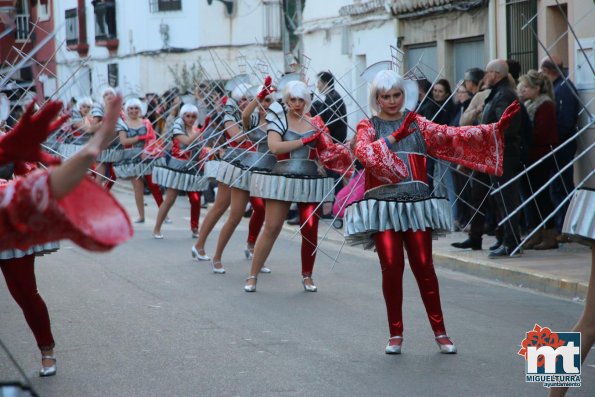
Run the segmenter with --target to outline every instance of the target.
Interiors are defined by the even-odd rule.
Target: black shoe
[[[455,242],[450,245],[456,248],[463,249],[481,250],[482,239],[475,239],[470,237],[466,240],[462,242]]]
[[[511,258],[520,256],[522,251],[518,251],[513,255],[510,254],[515,250],[504,245],[502,245],[497,249],[492,251],[488,254],[488,258],[493,259],[507,258],[511,257]]]
[[[300,225],[300,221],[299,217],[294,217],[294,218],[287,220],[287,224],[290,225]]]
[[[335,216],[331,213],[327,213],[329,214],[324,214],[320,216],[320,219],[333,219],[334,217]]]
[[[495,241],[497,242],[493,245],[489,247],[489,251],[493,251],[499,249],[502,245],[502,241]]]

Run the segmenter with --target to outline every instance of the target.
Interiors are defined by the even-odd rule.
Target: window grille
[[[507,58],[517,60],[521,65],[521,73],[525,73],[531,69],[537,69],[538,65],[537,40],[535,36],[537,32],[537,18],[534,18],[524,30],[523,27],[536,13],[537,9],[537,0],[508,0],[506,5],[507,31]]]
[[[78,11],[76,7],[72,9],[65,10],[65,17],[66,39],[66,43],[68,46],[73,45],[78,45],[79,41]]]
[[[149,0],[150,12],[154,13],[158,12],[169,11],[182,11],[182,0]]]

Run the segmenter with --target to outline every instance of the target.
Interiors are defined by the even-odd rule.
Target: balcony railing
[[[18,14],[15,19],[16,29],[15,33],[16,37],[16,41],[21,42],[28,41],[30,34],[30,24],[29,26],[30,19],[30,15],[26,14]]]

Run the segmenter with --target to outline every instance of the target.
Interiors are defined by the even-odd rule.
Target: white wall
[[[205,1],[183,0],[182,11],[150,12],[148,1],[117,1],[116,7],[118,46],[117,53],[111,56],[106,48],[95,46],[95,29],[94,10],[90,2],[86,2],[87,40],[90,46],[88,64],[91,71],[94,96],[98,96],[103,87],[107,86],[107,63],[118,63],[120,88],[124,94],[152,92],[161,93],[173,86],[173,77],[168,68],[185,64],[190,65],[200,59],[209,77],[216,79],[229,77],[240,72],[236,60],[241,51],[251,65],[263,57],[263,52],[278,71],[283,69],[283,51],[273,51],[261,46],[252,45],[257,41],[263,43],[264,13],[261,0],[238,1],[236,13],[230,18],[226,16],[222,4],[214,1],[210,7]],[[75,51],[68,51],[64,45],[57,55],[59,85],[65,82],[76,72],[60,96],[65,99],[75,96],[88,95],[88,72],[79,69],[81,60]],[[77,0],[52,1],[57,27],[64,22],[65,10],[77,7]],[[167,25],[169,33],[169,48],[183,49],[187,52],[161,52],[164,46],[160,30],[162,24]],[[229,66],[214,65],[209,52],[209,47]],[[57,44],[65,40],[65,29],[61,28],[56,36]]]
[[[391,55],[389,46],[396,44],[396,24],[395,20],[387,16],[388,20],[357,24],[358,17],[348,18],[339,16],[339,8],[353,2],[336,0],[325,2],[306,2],[303,25],[306,32],[303,36],[304,46],[304,52],[311,60],[308,76],[311,84],[316,83],[316,74],[321,71],[330,70],[336,77],[338,81],[335,86],[338,92],[342,95],[347,107],[349,124],[351,129],[348,133],[349,137],[354,133],[353,129],[364,116],[364,112],[369,115],[367,103],[368,87],[359,74],[367,67],[376,62],[390,59]],[[344,48],[344,35],[348,35],[347,39],[348,49]],[[364,108],[362,112],[360,106]]]

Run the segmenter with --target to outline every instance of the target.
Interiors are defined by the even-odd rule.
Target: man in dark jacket
[[[340,95],[334,88],[334,76],[329,72],[321,72],[316,76],[318,77],[317,86],[320,96],[313,101],[310,112],[312,116],[319,115],[327,126],[332,137],[339,142],[344,143],[347,135],[347,117],[345,105]]]
[[[481,124],[498,122],[507,107],[518,98],[514,88],[510,83],[508,75],[508,67],[506,61],[501,59],[497,59],[488,63],[483,82],[492,90],[485,101],[481,119]],[[520,167],[521,119],[518,113],[504,132],[504,146],[503,173],[502,177],[490,176],[491,184],[496,187],[508,181],[518,174]],[[503,226],[501,245],[493,247],[488,256],[490,258],[499,258],[509,256],[520,241],[518,215],[511,217]],[[518,207],[519,203],[518,183],[516,181],[494,196],[499,218],[502,219]],[[463,242],[452,244],[458,248],[466,248],[481,249],[481,237],[483,233],[484,216],[477,212],[472,222],[469,239]]]
[[[577,97],[577,90],[571,81],[561,74],[561,71],[563,66],[561,61],[557,56],[553,55],[542,59],[541,64],[541,71],[549,78],[553,85],[556,109],[556,120],[559,144],[561,144],[568,140],[576,131],[577,120],[580,107]],[[550,193],[554,206],[557,207],[568,195],[574,188],[573,179],[573,168],[570,167],[562,173],[560,178],[550,185]],[[558,166],[561,169],[574,159],[575,154],[577,147],[576,141],[568,143],[555,154],[555,158]],[[558,233],[561,232],[568,204],[567,202],[555,215],[555,222]]]

